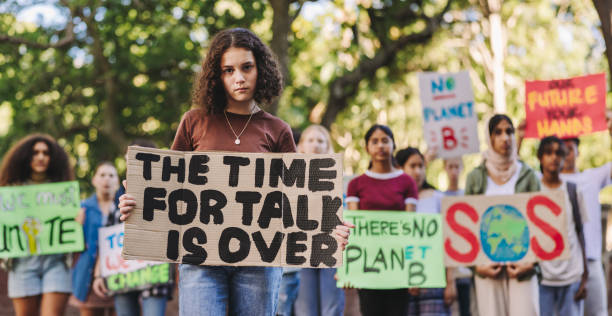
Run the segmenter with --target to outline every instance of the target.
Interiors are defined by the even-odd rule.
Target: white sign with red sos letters
[[[425,72],[419,74],[420,97],[423,109],[424,136],[430,149],[437,151],[438,155],[443,158],[458,157],[468,153],[474,153],[479,152],[479,143],[477,129],[478,120],[475,109],[474,98],[470,79],[467,70],[455,73],[447,73]]]

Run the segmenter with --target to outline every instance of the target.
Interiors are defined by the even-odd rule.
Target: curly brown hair
[[[195,106],[202,108],[209,114],[215,114],[222,113],[227,105],[226,93],[221,78],[221,59],[224,52],[230,47],[243,48],[250,50],[254,54],[257,70],[257,82],[253,98],[258,103],[268,104],[281,94],[283,86],[283,79],[276,58],[271,51],[252,31],[242,28],[234,28],[224,30],[216,34],[212,40],[208,53],[203,61],[201,70],[197,75],[194,84],[192,96],[192,101]]]
[[[34,145],[40,142],[44,143],[48,146],[50,159],[46,173],[48,181],[55,182],[74,180],[74,174],[67,154],[64,150],[56,141],[53,137],[43,134],[33,134],[22,139],[9,150],[4,157],[0,169],[0,186],[4,186],[22,184],[31,179],[31,162],[34,154],[33,149]]]

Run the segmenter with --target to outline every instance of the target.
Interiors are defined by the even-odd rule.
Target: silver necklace
[[[250,115],[244,127],[240,133],[238,134],[237,135],[230,123],[226,113],[228,112],[224,109],[224,113],[226,120],[227,123],[230,129],[236,138],[234,142],[237,145],[241,144],[240,143],[240,138],[246,129],[252,117],[253,113],[252,108],[250,111]]]

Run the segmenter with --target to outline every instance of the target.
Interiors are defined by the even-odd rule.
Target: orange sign
[[[606,130],[605,114],[606,100],[606,82],[605,73],[558,80],[540,81],[526,81],[526,98],[525,107],[527,123],[525,137],[532,138],[541,138],[552,135],[562,138],[570,138],[599,131]]]

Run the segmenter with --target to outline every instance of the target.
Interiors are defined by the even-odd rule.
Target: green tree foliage
[[[18,139],[32,132],[45,132],[57,137],[74,158],[77,174],[86,189],[94,165],[103,160],[115,161],[121,173],[126,169],[122,154],[129,139],[147,137],[166,149],[170,145],[182,113],[189,108],[192,81],[211,36],[223,28],[239,26],[250,28],[273,48],[286,70],[287,86],[278,104],[278,115],[295,127],[303,128],[312,123],[322,123],[331,128],[335,150],[345,153],[345,173],[362,173],[369,163],[362,138],[368,127],[376,122],[392,126],[399,149],[410,145],[426,150],[422,134],[421,106],[418,97],[417,72],[422,71],[450,71],[469,70],[475,93],[478,114],[483,120],[493,112],[493,83],[490,21],[482,0],[417,0],[293,1],[183,0],[178,1],[108,0],[48,0],[58,10],[61,22],[41,25],[17,21],[16,16],[20,11],[42,1],[10,0],[0,5],[0,123],[0,153],[4,152]],[[505,0],[500,11],[505,51],[503,58],[507,111],[517,122],[524,116],[524,80],[559,78],[606,71],[607,62],[603,54],[599,20],[593,4],[579,0]],[[609,137],[602,133],[584,137],[579,165],[582,169],[612,160]],[[436,160],[428,169],[428,179],[443,190],[446,186],[441,162]],[[535,141],[527,140],[521,151],[521,157],[536,168]],[[467,155],[466,172],[480,162],[480,155]],[[484,122],[479,127],[482,136]]]
[[[88,180],[96,163],[105,160],[117,161],[121,171],[126,167],[122,159],[126,144],[132,139],[142,137],[154,140],[159,146],[169,147],[182,113],[189,108],[192,79],[199,66],[209,35],[229,26],[250,27],[251,22],[263,18],[265,7],[261,2],[247,1],[240,3],[217,1],[67,1],[54,4],[66,22],[44,27],[17,21],[14,15],[32,4],[19,2],[5,4],[6,12],[0,15],[0,34],[4,34],[0,48],[0,100],[4,115],[11,127],[2,131],[0,152],[5,152],[16,140],[30,133],[43,132],[58,138],[75,159],[77,177]]]
[[[399,52],[393,67],[379,69],[376,74],[379,79],[375,84],[363,82],[347,110],[341,113],[332,128],[333,136],[337,143],[337,149],[345,154],[346,171],[361,173],[367,166],[367,156],[362,138],[365,130],[373,123],[384,123],[392,127],[399,147],[414,146],[426,151],[426,145],[422,135],[421,107],[418,96],[417,71],[450,71],[469,70],[476,99],[476,109],[480,118],[479,131],[482,150],[486,149],[484,134],[485,121],[493,112],[493,84],[490,63],[491,59],[488,21],[481,10],[480,1],[466,1],[455,5],[444,17],[445,22],[427,45],[410,47]],[[606,60],[603,55],[599,35],[597,14],[592,5],[579,0],[561,1],[538,0],[534,1],[504,1],[501,12],[506,48],[504,63],[507,112],[517,123],[524,118],[524,81],[562,78],[606,71]],[[603,132],[583,137],[578,165],[580,169],[598,166],[612,159],[610,137]],[[442,169],[442,162],[438,160],[428,167],[428,180],[442,189],[446,187],[446,176]],[[526,140],[521,150],[521,158],[537,170],[538,164],[535,154],[538,142],[534,140]],[[464,175],[482,160],[479,154],[465,156],[465,168]],[[339,42],[340,37],[330,42]]]

